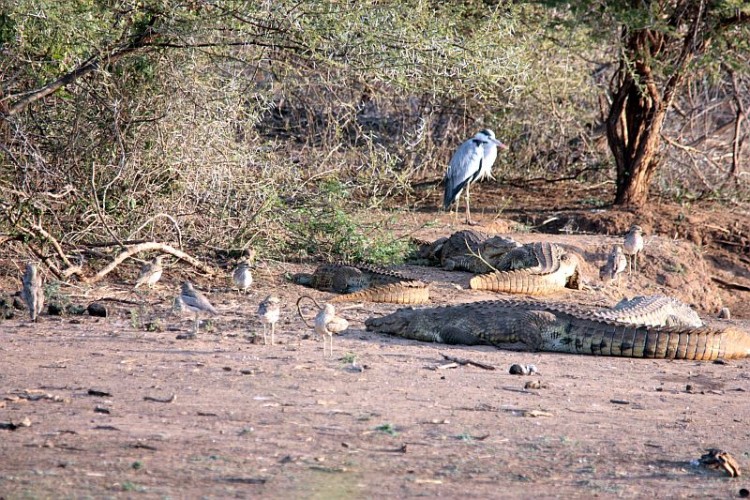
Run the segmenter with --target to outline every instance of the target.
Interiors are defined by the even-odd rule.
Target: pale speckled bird
[[[347,320],[341,317],[336,315],[335,307],[331,304],[326,304],[320,311],[315,318],[315,332],[322,336],[324,341],[324,355],[325,357],[326,335],[329,339],[330,343],[330,355],[333,356],[332,336],[346,330],[349,325]]]
[[[600,279],[605,282],[616,281],[619,287],[619,275],[627,269],[627,260],[620,245],[615,245],[612,249],[604,266],[600,268]]]
[[[144,264],[141,268],[139,276],[135,284],[135,289],[145,284],[150,290],[160,279],[163,272],[163,267],[162,262],[163,256],[158,256],[151,261],[151,262]]]
[[[271,345],[274,345],[275,324],[280,319],[280,299],[273,295],[269,295],[259,304],[257,313],[263,326],[263,333],[264,345],[267,345],[267,325],[271,325]]]
[[[624,237],[623,250],[629,261],[628,272],[637,272],[637,268],[638,254],[642,251],[644,246],[643,231],[640,225],[633,224]]]
[[[232,276],[233,281],[240,291],[247,294],[247,289],[252,285],[253,279],[250,269],[250,264],[249,260],[245,259],[240,261],[234,270]]]
[[[181,286],[181,291],[179,298],[183,311],[191,312],[195,314],[195,321],[193,335],[197,334],[199,326],[199,316],[203,313],[207,313],[211,315],[218,315],[218,311],[214,308],[208,300],[200,291],[196,290],[190,282],[183,282]]]
[[[28,263],[22,280],[23,284],[22,296],[28,307],[31,321],[36,322],[40,313],[42,312],[44,305],[44,291],[43,280],[35,263]]]

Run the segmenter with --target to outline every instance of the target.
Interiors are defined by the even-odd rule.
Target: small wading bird
[[[247,289],[252,285],[253,279],[250,269],[250,266],[255,256],[255,251],[252,249],[247,249],[244,253],[244,257],[239,261],[237,267],[233,270],[232,279],[240,291],[247,293]]]
[[[150,262],[145,264],[141,267],[140,273],[135,285],[135,289],[144,284],[150,289],[160,280],[163,270],[162,262],[163,256],[158,256]]]
[[[444,179],[445,189],[443,203],[444,209],[448,210],[452,203],[456,200],[456,214],[458,214],[460,196],[465,188],[466,194],[466,223],[471,225],[475,224],[471,220],[470,211],[469,192],[471,183],[486,178],[494,179],[491,170],[497,156],[497,149],[507,149],[506,145],[496,139],[494,132],[488,129],[483,129],[472,138],[463,143],[456,151],[451,159]]]
[[[199,317],[201,313],[207,313],[211,315],[218,315],[217,311],[202,293],[196,290],[190,282],[183,282],[181,288],[181,292],[179,296],[179,302],[183,311],[191,312],[195,314],[194,330],[190,336],[193,337],[197,334],[199,326]]]
[[[241,260],[237,266],[234,270],[232,276],[234,283],[237,285],[238,289],[244,293],[247,293],[247,289],[252,285],[253,280],[252,275],[250,269],[250,263],[246,260]]]
[[[637,272],[637,267],[638,255],[642,250],[644,246],[643,233],[643,229],[638,225],[633,224],[624,237],[624,242],[623,246],[624,252],[629,258],[628,272]]]
[[[625,271],[627,267],[627,260],[620,245],[615,245],[609,254],[607,261],[604,266],[600,270],[600,279],[605,282],[616,281],[619,288],[619,275]]]
[[[315,332],[323,337],[324,345],[324,357],[326,354],[326,337],[328,337],[330,344],[330,355],[333,356],[333,351],[332,342],[333,334],[338,334],[346,330],[349,325],[347,320],[343,317],[337,316],[335,308],[332,304],[326,304],[322,308],[314,298],[307,295],[302,295],[297,301],[297,307],[298,313],[308,327],[309,325],[302,314],[300,306],[301,299],[306,298],[312,300],[319,309],[314,321],[314,328]]]
[[[269,295],[260,303],[257,312],[263,326],[263,334],[264,346],[267,342],[266,329],[270,323],[271,329],[271,345],[274,345],[275,324],[280,319],[280,299],[273,295]]]
[[[37,265],[33,263],[28,263],[22,280],[23,284],[22,296],[28,307],[31,321],[36,322],[39,314],[41,313],[44,305],[44,290],[42,278],[39,273]]]

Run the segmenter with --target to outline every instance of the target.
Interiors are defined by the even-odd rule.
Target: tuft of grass
[[[385,423],[375,427],[376,432],[377,431],[382,432],[387,434],[391,436],[396,436],[398,433],[395,428],[391,423]]]
[[[342,363],[347,364],[353,364],[356,359],[356,354],[352,353],[345,353],[347,354],[343,355],[341,359]]]

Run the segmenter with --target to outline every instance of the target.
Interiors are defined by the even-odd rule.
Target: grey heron
[[[445,188],[443,204],[446,211],[455,200],[457,213],[461,193],[466,189],[466,224],[473,224],[470,216],[469,193],[470,183],[486,178],[494,179],[491,170],[497,156],[497,149],[507,149],[506,145],[496,139],[493,130],[483,129],[473,137],[462,144],[456,151],[450,161],[445,177]]]

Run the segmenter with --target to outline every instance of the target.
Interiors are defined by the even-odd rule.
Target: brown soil
[[[220,288],[227,284],[214,282],[209,296],[222,314],[195,340],[177,340],[175,336],[191,328],[191,319],[174,317],[169,309],[183,268],[169,270],[144,307],[107,301],[111,314],[107,319],[43,317],[37,326],[19,318],[0,323],[0,498],[93,497],[194,497],[351,498],[383,496],[508,497],[733,497],[750,482],[692,464],[708,448],[721,448],[732,454],[744,469],[750,464],[750,360],[728,364],[577,356],[419,343],[363,331],[365,318],[394,311],[394,304],[366,304],[341,311],[352,327],[334,340],[334,358],[324,358],[322,343],[297,315],[293,304],[302,292],[324,300],[327,295],[286,283],[283,274],[312,269],[311,265],[264,263],[256,272],[256,282],[247,298]],[[623,295],[670,293],[696,306],[704,316],[713,316],[722,304],[729,304],[735,317],[750,318],[747,291],[717,286],[710,276],[741,285],[750,283],[747,255],[748,217],[739,211],[705,206],[698,211],[665,204],[639,214],[558,206],[552,201],[580,198],[569,193],[537,199],[536,206],[513,195],[523,209],[506,207],[497,194],[486,191],[474,197],[486,201],[474,211],[482,230],[510,232],[521,241],[545,239],[566,244],[588,260],[586,272],[591,290],[563,293],[553,299],[612,304]],[[641,272],[623,280],[621,287],[600,288],[595,278],[605,252],[620,233],[636,220],[648,231]],[[470,275],[405,265],[402,270],[435,282],[433,294],[437,305],[492,298],[493,294],[463,290]],[[275,347],[257,342],[261,327],[253,315],[259,301],[269,293],[281,295],[284,306]],[[399,227],[429,238],[456,230],[452,217],[427,211],[402,214]],[[98,297],[139,300],[126,285],[111,283],[90,291],[66,287],[74,302],[85,303]],[[493,365],[494,372],[470,365],[441,369],[442,353]],[[540,373],[524,377],[507,373],[511,363],[535,364]],[[555,235],[519,231],[519,223],[547,230]],[[526,382],[539,380],[542,388],[524,389]],[[10,429],[25,419],[32,425]],[[148,332],[149,322],[162,329]]]

